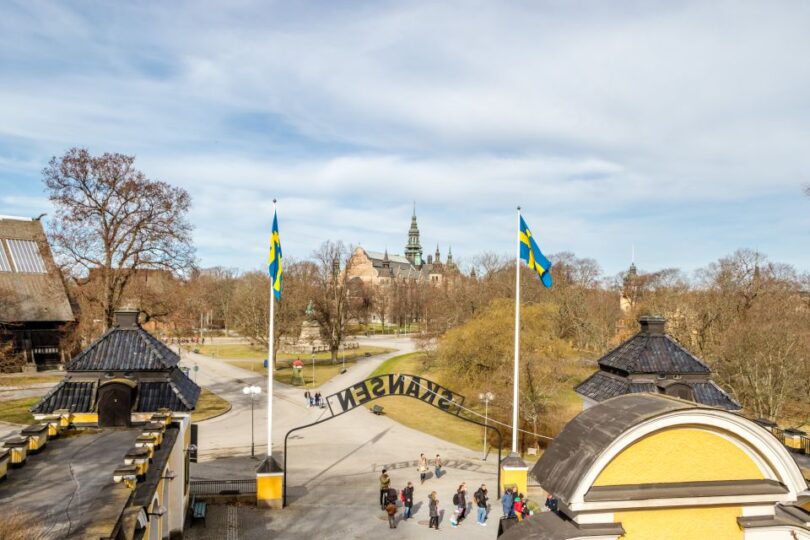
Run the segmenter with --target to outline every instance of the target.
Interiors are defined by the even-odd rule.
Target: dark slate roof
[[[164,382],[141,382],[138,386],[138,402],[135,409],[136,412],[149,412],[156,411],[162,408],[167,408],[173,411],[189,411],[194,409],[201,389],[181,371],[177,370],[171,373],[170,381]]]
[[[702,361],[680,345],[667,334],[648,333],[642,331],[612,350],[599,360],[599,365],[628,373],[711,373],[710,368]]]
[[[507,528],[503,534],[499,536],[497,540],[564,540],[578,538],[616,536],[623,535],[625,532],[621,524],[607,524],[581,525],[550,512],[543,512],[521,522],[517,522]]]
[[[654,393],[658,392],[657,386],[653,383],[633,383],[629,379],[610,373],[602,371],[598,371],[581,383],[575,388],[576,392],[599,402],[624,394],[644,392]]]
[[[139,327],[126,329],[120,328],[112,328],[99,338],[67,364],[67,371],[136,371],[163,370],[176,366],[179,361],[179,356],[167,346],[144,330]]]
[[[702,383],[686,383],[693,388],[694,400],[699,403],[717,407],[729,410],[738,410],[742,409],[741,404],[735,400],[724,391],[713,381]]]
[[[134,412],[155,412],[163,408],[180,412],[190,411],[195,408],[201,389],[182,372],[177,368],[173,368],[167,375],[165,380],[147,381],[138,381]],[[98,381],[73,381],[69,379],[65,379],[57,385],[38,403],[32,408],[32,413],[47,414],[59,409],[67,409],[73,412],[93,412],[96,408],[96,402]]]
[[[67,409],[73,412],[90,412],[94,409],[97,384],[95,381],[83,382],[76,382],[65,379],[60,382],[43,397],[41,401],[32,408],[32,412],[37,413],[47,414],[59,409]]]
[[[608,400],[585,410],[567,424],[563,430],[553,441],[532,469],[532,474],[546,491],[550,492],[567,506],[580,479],[596,460],[617,437],[628,429],[647,420],[670,412],[698,408],[699,405],[667,396],[642,393],[625,395]]]

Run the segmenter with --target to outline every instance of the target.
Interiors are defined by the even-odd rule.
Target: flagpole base
[[[275,459],[271,457],[267,457],[257,469],[256,474],[256,502],[258,507],[278,509],[283,509],[283,488],[285,472]]]
[[[528,490],[528,466],[518,453],[511,453],[500,463],[501,471],[501,487],[503,491],[510,487],[518,493],[526,494]]]

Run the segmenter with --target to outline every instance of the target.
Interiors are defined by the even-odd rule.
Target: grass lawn
[[[293,370],[290,365],[292,360],[300,357],[305,365],[302,374],[306,387],[316,387],[324,384],[339,374],[343,366],[341,353],[338,363],[332,365],[330,353],[317,353],[315,357],[315,381],[313,385],[312,355],[279,355],[278,366],[274,375],[274,379],[285,384],[292,384]],[[267,352],[253,349],[246,345],[214,345],[200,347],[200,353],[219,358],[237,367],[266,375],[267,371],[263,364]],[[354,364],[358,358],[386,353],[393,350],[380,347],[364,346],[347,352],[345,364],[347,368]]]
[[[34,423],[34,418],[28,410],[40,401],[41,397],[32,397],[20,399],[4,401],[0,402],[0,421],[20,424],[29,425]]]
[[[221,345],[206,345],[192,346],[191,350],[198,350],[200,354],[228,360],[255,360],[262,361],[267,358],[267,349],[246,344],[225,344]],[[381,354],[393,350],[382,347],[362,346],[356,349],[346,350],[345,357],[347,361],[364,356],[368,353],[372,355]],[[277,362],[281,364],[300,358],[303,362],[311,361],[313,355],[304,353],[300,354],[277,353]],[[314,355],[316,361],[331,361],[331,352],[319,352]],[[343,357],[342,350],[338,356],[339,362]]]
[[[367,405],[368,409],[376,403],[384,408],[384,413],[394,420],[404,425],[479,452],[483,452],[483,434],[484,428],[461,420],[427,404],[420,403],[410,397],[389,396],[374,401]],[[424,376],[433,381],[444,385],[445,381],[440,369],[426,371],[422,366],[422,353],[411,353],[389,359],[379,366],[371,376],[392,373],[405,373]],[[453,384],[446,384],[447,387],[452,389]]]
[[[231,409],[231,404],[226,400],[215,394],[207,389],[203,388],[195,408],[192,414],[192,422],[199,422],[217,416],[226,412]]]
[[[55,383],[60,381],[65,377],[61,375],[50,374],[46,375],[22,374],[2,374],[0,377],[0,387],[22,387],[45,383]]]

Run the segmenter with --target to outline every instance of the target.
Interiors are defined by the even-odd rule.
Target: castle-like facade
[[[383,252],[371,251],[361,247],[356,248],[352,255],[349,267],[349,279],[357,279],[373,285],[384,285],[396,279],[413,280],[439,285],[453,275],[457,275],[459,271],[453,259],[452,250],[448,249],[446,260],[442,261],[438,243],[434,254],[424,257],[417,220],[415,205],[404,251],[405,255],[389,254],[387,249]]]

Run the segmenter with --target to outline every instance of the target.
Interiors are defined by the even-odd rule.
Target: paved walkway
[[[440,533],[428,532],[427,496],[433,489],[438,492],[441,508],[450,510],[452,494],[460,482],[467,481],[470,501],[474,492],[483,481],[492,488],[494,519],[500,515],[499,504],[494,498],[497,468],[494,457],[483,463],[478,453],[406,427],[385,416],[375,416],[363,407],[321,425],[293,434],[289,440],[288,471],[288,507],[281,511],[265,511],[238,506],[239,537],[286,538],[373,538],[383,534],[403,538],[422,538],[426,535],[465,538],[494,538],[498,523],[486,527],[476,526],[474,516],[457,529],[451,528],[445,514]],[[240,389],[247,383],[267,385],[253,373],[200,355],[188,354],[183,361],[199,364],[198,381],[232,402],[234,410],[221,417],[200,423],[200,459],[211,460],[219,456],[246,455],[250,448],[250,405]],[[282,457],[284,434],[294,427],[311,423],[326,413],[322,410],[306,407],[301,388],[276,384],[274,407],[274,455]],[[416,484],[414,519],[403,523],[394,531],[389,530],[386,517],[379,507],[378,477],[383,466],[389,469],[393,487],[399,490],[410,480]],[[399,349],[396,353],[363,359],[319,389],[325,396],[364,379],[386,358],[415,350],[409,338],[365,338],[362,342]],[[420,487],[415,463],[422,452],[431,457],[439,454],[449,462],[441,479],[431,477]],[[255,410],[257,453],[266,450],[265,402],[262,398]],[[212,507],[212,516],[219,512],[227,516],[228,506]],[[205,474],[205,462],[195,467],[195,476]],[[425,405],[414,401],[414,414],[418,415]],[[219,467],[217,460],[209,463]]]

